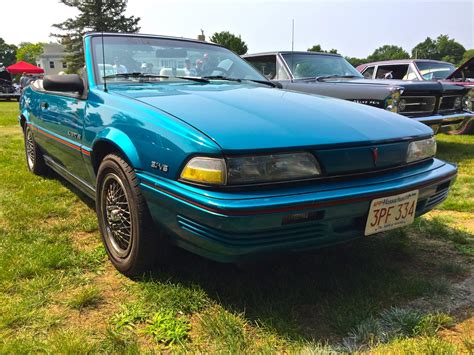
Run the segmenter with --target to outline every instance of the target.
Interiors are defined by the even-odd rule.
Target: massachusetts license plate
[[[396,228],[411,224],[414,221],[417,201],[418,197],[418,190],[414,190],[409,192],[397,195],[385,197],[373,200],[371,203],[365,230],[365,236]]]

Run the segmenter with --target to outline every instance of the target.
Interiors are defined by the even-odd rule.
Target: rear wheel
[[[155,228],[146,204],[139,188],[139,182],[132,167],[121,157],[116,154],[110,154],[104,158],[99,168],[97,177],[96,210],[103,242],[107,251],[109,258],[118,271],[128,276],[139,275],[151,269],[157,261],[163,261],[169,256],[170,248],[162,231]]]
[[[24,130],[24,138],[26,159],[28,168],[30,171],[37,175],[45,175],[48,169],[45,163],[42,151],[40,149],[36,143],[31,129],[28,125]]]

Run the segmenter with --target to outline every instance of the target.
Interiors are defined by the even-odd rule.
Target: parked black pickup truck
[[[439,82],[366,79],[349,63],[342,56],[335,54],[308,52],[289,52],[273,52],[245,55],[244,58],[268,78],[281,84],[284,89],[328,96],[349,100],[398,113],[424,123],[432,128],[435,133],[454,130],[464,124],[474,116],[470,109],[468,95],[468,89],[454,85]]]

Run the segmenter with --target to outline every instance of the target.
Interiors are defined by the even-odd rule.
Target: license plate
[[[388,230],[393,229],[411,224],[414,221],[417,201],[418,197],[418,190],[412,191],[397,195],[389,196],[373,200],[372,201],[370,207],[365,230],[365,234],[366,236]]]

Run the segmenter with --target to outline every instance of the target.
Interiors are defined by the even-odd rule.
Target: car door
[[[84,125],[85,105],[85,100],[74,94],[62,93],[48,93],[42,97],[39,103],[40,107],[40,126],[46,139],[44,143],[48,155],[58,164],[76,177],[84,180],[89,177],[84,165],[82,143]]]

